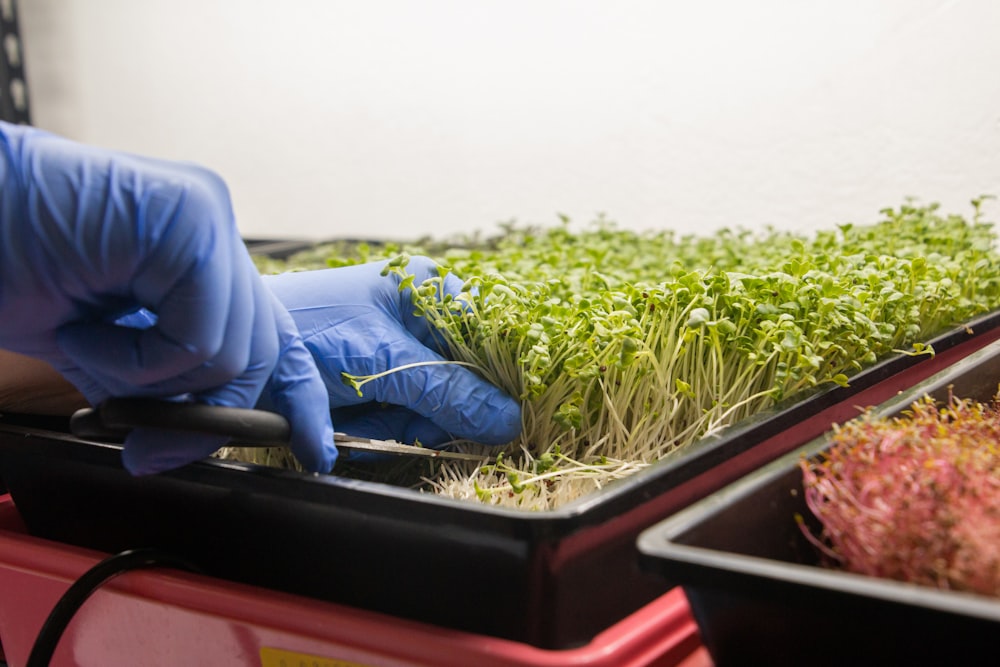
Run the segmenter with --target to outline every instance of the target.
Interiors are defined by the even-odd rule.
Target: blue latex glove
[[[271,403],[292,422],[292,450],[306,468],[329,471],[336,458],[324,384],[288,313],[263,285],[238,234],[227,188],[218,176],[200,167],[139,157],[84,146],[35,130],[0,122],[0,347],[45,360],[75,385],[92,405],[114,396],[180,397],[216,405],[253,407],[268,381]],[[223,438],[138,429],[127,437],[122,462],[134,474],[158,472],[206,457],[224,443]],[[121,316],[138,311],[151,314],[143,329]]]
[[[267,276],[263,280],[289,310],[308,348],[316,360],[328,392],[336,429],[354,435],[434,446],[459,437],[491,445],[508,443],[521,432],[520,404],[467,368],[453,364],[425,365],[395,372],[363,385],[361,398],[355,389],[342,381],[342,372],[364,377],[411,363],[442,360],[436,338],[425,318],[415,316],[409,287],[399,292],[400,278],[395,275],[381,276],[385,261],[341,268]],[[439,273],[429,258],[413,257],[406,269],[415,276],[415,285]],[[449,274],[444,281],[444,292],[458,296],[463,281]]]

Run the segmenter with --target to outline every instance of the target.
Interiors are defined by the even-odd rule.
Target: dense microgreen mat
[[[999,305],[1000,262],[991,225],[982,219],[982,199],[976,199],[969,216],[943,213],[936,204],[908,203],[881,211],[877,223],[843,224],[810,234],[726,229],[710,235],[679,236],[669,231],[633,232],[602,218],[577,230],[567,218],[552,226],[502,225],[497,236],[446,241],[427,239],[411,244],[346,242],[323,244],[285,260],[257,258],[262,272],[323,268],[390,258],[385,274],[399,282],[402,295],[440,332],[445,356],[464,363],[523,402],[523,435],[489,464],[440,463],[420,481],[422,488],[447,496],[528,509],[549,509],[624,477],[700,439],[770,407],[828,385],[847,383],[851,375],[892,354],[934,354],[925,341]],[[412,255],[429,255],[439,264],[438,276],[418,284],[406,268]],[[442,276],[450,272],[466,280],[459,297],[441,295]]]
[[[814,458],[800,461],[806,504],[822,525],[821,535],[815,537],[798,516],[804,535],[819,549],[827,563],[857,573],[950,590],[1000,596],[1000,560],[997,553],[1000,529],[1000,402],[986,404],[952,396],[943,404],[928,397],[914,403],[897,418],[877,418],[872,413],[834,429],[831,447]]]

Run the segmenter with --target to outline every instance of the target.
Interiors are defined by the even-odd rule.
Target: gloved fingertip
[[[134,429],[126,438],[121,456],[122,464],[129,473],[135,476],[141,476],[161,473],[209,457],[227,442],[228,438],[216,435],[183,433],[157,429]]]
[[[338,459],[338,450],[334,443],[334,432],[329,410],[329,397],[314,359],[299,335],[294,322],[282,303],[273,295],[275,317],[281,331],[281,343],[283,348],[270,379],[269,387],[258,403],[272,406],[274,410],[286,417],[292,428],[290,444],[292,452],[304,469],[317,473],[329,473]]]
[[[456,297],[461,294],[464,281],[453,273],[449,271],[443,278],[443,287],[444,293]]]
[[[489,402],[482,414],[488,416],[483,419],[481,432],[475,439],[482,444],[491,445],[501,445],[509,443],[518,437],[522,431],[522,415],[520,403],[514,399],[504,394],[499,394],[495,399]]]
[[[127,456],[123,450],[122,457],[122,462],[127,472],[133,476],[138,477],[152,475],[169,470],[176,466],[169,466],[161,467],[147,460],[132,456]]]
[[[306,471],[318,473],[329,473],[338,459],[339,452],[334,442],[334,431],[328,408],[325,403],[317,405],[311,410],[302,409],[306,402],[309,392],[302,386],[297,396],[302,402],[297,404],[287,395],[275,397],[281,413],[288,418],[292,426],[290,445],[293,454]]]
[[[307,472],[325,474],[330,472],[338,460],[339,452],[337,448],[333,443],[333,435],[331,431],[330,438],[330,444],[324,444],[319,447],[307,446],[293,446],[293,452],[301,465]]]

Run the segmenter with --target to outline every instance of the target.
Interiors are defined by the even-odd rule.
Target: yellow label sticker
[[[260,651],[261,667],[369,667],[359,663],[329,658],[267,647],[262,647]]]

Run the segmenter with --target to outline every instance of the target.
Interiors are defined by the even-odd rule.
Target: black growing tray
[[[533,513],[458,501],[378,483],[209,460],[152,477],[134,479],[121,467],[119,446],[84,441],[70,436],[58,425],[21,424],[16,416],[0,417],[0,474],[32,535],[109,552],[142,546],[166,548],[194,561],[214,576],[425,621],[432,624],[559,650],[584,644],[604,629],[674,587],[671,581],[640,569],[635,540],[644,528],[827,430],[831,423],[855,417],[858,405],[876,404],[1000,336],[1000,314],[993,313],[934,340],[936,357],[895,356],[853,377],[849,387],[836,387],[763,414],[696,444],[630,477],[557,510]]]
[[[1000,639],[1000,599],[940,590],[822,568],[818,552],[802,534],[794,519],[796,513],[811,519],[813,534],[819,534],[819,526],[805,505],[799,461],[804,457],[814,456],[831,445],[823,435],[641,533],[638,543],[643,567],[684,587],[706,646],[717,665],[962,665],[995,663]],[[876,416],[894,416],[925,395],[946,401],[949,385],[957,397],[989,402],[997,392],[1000,375],[1000,345],[998,341],[876,407]]]

